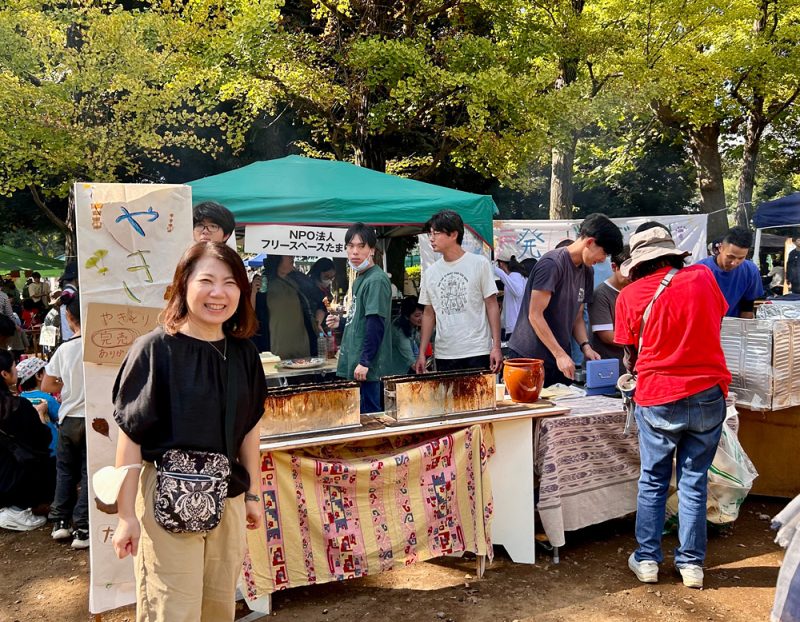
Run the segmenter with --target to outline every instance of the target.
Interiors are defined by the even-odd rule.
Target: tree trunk
[[[754,212],[754,207],[752,203],[758,153],[760,148],[760,142],[766,123],[761,112],[763,108],[763,97],[758,96],[754,104],[753,109],[748,113],[745,140],[743,148],[743,158],[738,183],[736,217],[735,218],[736,225],[750,228],[750,218]]]
[[[375,144],[377,142],[369,138],[362,142],[358,142],[355,146],[355,165],[382,172],[386,171],[386,159],[385,154],[381,148]]]
[[[33,183],[29,187],[34,203],[39,207],[46,216],[65,236],[65,253],[67,261],[76,258],[77,252],[77,245],[74,218],[74,204],[72,194],[70,197],[66,222],[60,219],[49,207],[42,198],[37,187]]]
[[[369,114],[371,107],[370,95],[365,91],[359,95],[356,105],[354,139],[354,159],[356,165],[382,172],[386,171],[386,157],[378,139],[371,135],[369,125]]]
[[[71,189],[68,205],[66,222],[67,232],[65,236],[65,257],[66,263],[73,261],[77,261],[77,238],[75,218],[75,206],[74,195]]]
[[[703,212],[709,214],[708,223],[708,234],[709,240],[714,240],[722,236],[728,229],[726,200],[725,195],[721,160],[718,142],[720,131],[720,122],[715,122],[697,128],[693,127],[688,130],[690,149],[697,173]]]
[[[573,167],[577,143],[577,133],[573,132],[570,142],[564,146],[556,146],[552,150],[550,196],[549,218],[553,220],[560,219],[572,219],[572,213],[574,189],[573,184]]]

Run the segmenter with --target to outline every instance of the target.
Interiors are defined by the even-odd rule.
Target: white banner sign
[[[561,241],[568,238],[573,240],[577,239],[581,220],[498,220],[493,222],[495,250],[508,249],[521,261],[530,258],[538,259],[546,252],[553,249]],[[678,248],[692,252],[689,262],[694,262],[707,256],[707,213],[697,215],[684,215],[626,218],[617,218],[611,219],[622,231],[625,244],[629,242],[630,236],[641,223],[654,220],[669,227]]]
[[[306,256],[323,257],[346,257],[345,240],[346,228],[319,227],[302,225],[246,225],[245,230],[244,252],[248,253],[274,255]]]
[[[92,475],[103,466],[114,465],[118,428],[113,418],[112,387],[118,371],[118,364],[85,362],[89,360],[119,361],[135,336],[149,329],[150,321],[164,306],[166,293],[179,258],[192,241],[191,189],[187,186],[139,184],[96,184],[78,183],[74,187],[78,246],[79,281],[80,285],[86,404],[87,464],[89,480],[90,540],[91,577],[89,611],[95,614],[132,603],[135,599],[132,557],[117,560],[111,541],[117,521],[115,509],[96,503],[91,484]],[[99,354],[113,349],[114,356],[109,358]]]
[[[462,246],[463,250],[469,253],[481,255],[491,260],[491,247],[468,228],[465,228]],[[442,256],[440,253],[435,253],[430,244],[429,234],[418,234],[418,240],[420,255],[420,264],[423,270],[430,266]]]

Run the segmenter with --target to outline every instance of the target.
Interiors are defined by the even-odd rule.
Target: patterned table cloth
[[[621,400],[604,396],[589,396],[565,400],[559,404],[571,407],[571,414],[536,420],[535,441],[535,472],[538,483],[538,497],[537,508],[542,526],[551,544],[559,547],[565,545],[565,531],[571,531],[635,512],[640,463],[637,430],[634,422],[630,437],[623,436],[625,417]]]
[[[494,450],[491,426],[476,425],[448,433],[394,437],[344,445],[326,445],[302,449],[262,453],[261,489],[265,507],[265,524],[262,530],[248,531],[248,552],[243,573],[246,599],[252,603],[276,591],[287,588],[372,575],[447,554],[468,551],[491,557],[490,526],[492,502],[487,462]]]
[[[538,484],[538,499],[536,506],[545,533],[553,546],[560,547],[565,545],[565,533],[635,512],[640,464],[637,427],[634,420],[629,437],[623,435],[626,416],[620,399],[603,396],[587,396],[560,401],[559,405],[571,407],[571,413],[557,417],[538,419],[534,436],[535,473]],[[732,395],[729,400],[729,412],[725,423],[735,435],[739,430]]]

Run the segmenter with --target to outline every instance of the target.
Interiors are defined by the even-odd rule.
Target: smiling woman
[[[135,341],[122,365],[113,390],[114,416],[120,427],[116,466],[142,465],[142,469],[128,469],[117,499],[120,519],[112,542],[120,559],[132,553],[137,584],[137,619],[168,621],[180,619],[234,620],[236,582],[244,555],[245,528],[257,529],[262,521],[257,423],[263,416],[266,385],[258,353],[249,338],[255,331],[256,321],[248,300],[250,287],[241,260],[233,250],[221,243],[197,243],[183,254],[173,278],[170,299],[162,317],[163,326]],[[185,483],[188,477],[193,483],[189,490]]]

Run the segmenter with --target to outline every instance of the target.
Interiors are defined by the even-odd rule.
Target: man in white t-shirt
[[[46,367],[41,387],[44,392],[61,394],[61,406],[59,410],[59,429],[56,464],[57,475],[55,497],[51,506],[50,516],[54,524],[51,535],[53,539],[60,540],[72,537],[72,548],[84,549],[89,547],[89,523],[85,408],[85,396],[80,319],[80,303],[77,293],[66,304],[66,317],[75,336],[60,345]]]
[[[435,353],[437,371],[450,371],[479,368],[497,371],[502,363],[500,317],[496,286],[491,265],[487,259],[481,256],[465,252],[461,246],[464,234],[464,226],[461,217],[453,211],[445,210],[437,213],[425,224],[424,231],[429,234],[433,250],[443,257],[423,272],[418,303],[425,305],[421,330],[420,353],[415,366],[417,373],[424,373],[426,366],[425,354],[435,325],[436,330]]]
[[[28,286],[28,295],[37,305],[41,304],[46,306],[50,295],[50,287],[48,281],[42,281],[40,272],[33,272],[32,277],[33,281]]]

